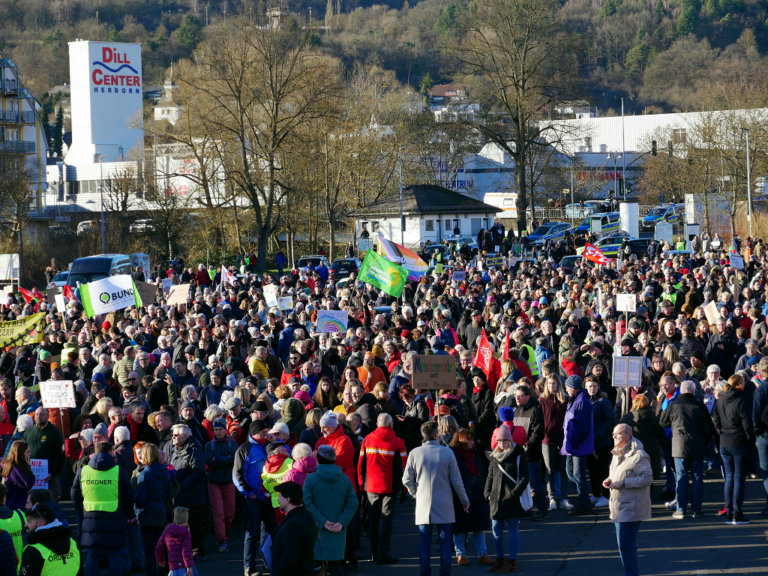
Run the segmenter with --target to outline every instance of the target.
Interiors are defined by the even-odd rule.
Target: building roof
[[[498,213],[504,210],[465,195],[437,185],[411,185],[403,188],[403,212],[412,214],[459,213]],[[353,215],[400,214],[400,194],[396,192],[377,201],[353,213]]]
[[[457,92],[465,90],[467,88],[463,85],[457,84],[448,84],[444,85],[436,85],[427,91],[430,97],[445,97],[448,93],[452,93],[452,95],[456,95]]]

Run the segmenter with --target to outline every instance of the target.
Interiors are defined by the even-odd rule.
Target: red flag
[[[479,368],[485,373],[487,378],[490,374],[493,363],[493,352],[485,331],[483,329],[481,336],[480,344],[474,361],[474,365]]]
[[[600,264],[606,265],[612,260],[606,257],[599,248],[590,243],[586,243],[583,254],[584,258],[590,261]]]
[[[69,300],[75,299],[75,295],[73,290],[71,286],[65,284],[62,288],[62,292],[65,297]]]
[[[502,357],[502,360],[506,360],[510,358],[509,354],[510,346],[510,336],[509,331],[505,337],[504,346]]]
[[[22,287],[17,288],[27,303],[31,303],[35,298],[34,294],[28,290]]]
[[[35,287],[33,285],[32,294],[33,296],[41,302],[45,300],[45,296]]]

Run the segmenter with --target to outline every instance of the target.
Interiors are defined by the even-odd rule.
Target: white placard
[[[643,357],[631,356],[613,357],[613,376],[612,385],[615,387],[632,387],[639,388],[642,384],[642,365]]]
[[[292,310],[293,306],[293,299],[290,297],[282,297],[278,299],[278,306],[279,310],[283,311],[288,310]]]
[[[60,381],[51,380],[44,382],[39,382],[42,399],[43,407],[48,408],[76,408],[73,382],[68,380]]]
[[[743,257],[731,255],[730,254],[729,259],[731,268],[744,270],[744,261]]]
[[[276,285],[268,285],[263,288],[263,293],[268,306],[272,307],[274,306],[278,306],[277,287]]]
[[[636,312],[637,305],[636,296],[635,294],[617,294],[617,311],[630,312]]]
[[[48,467],[48,459],[30,459],[30,465],[35,479],[34,488],[41,488],[48,489],[48,482],[43,480],[49,476]]]
[[[136,297],[134,293],[134,286],[132,277],[126,274],[109,277],[85,284],[85,292],[81,287],[81,292],[87,314],[91,317],[123,309],[136,304]]]
[[[162,279],[162,289],[165,294],[169,293],[173,284],[173,282],[171,278],[164,278],[166,279]]]
[[[61,294],[57,294],[55,297],[55,302],[57,309],[58,313],[63,313],[66,309],[66,301],[65,297]]]

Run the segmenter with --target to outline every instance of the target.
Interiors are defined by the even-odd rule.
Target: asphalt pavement
[[[704,517],[696,519],[674,520],[658,499],[654,498],[653,517],[642,524],[639,539],[641,573],[645,575],[668,576],[730,574],[768,574],[768,520],[758,516],[766,502],[761,480],[748,480],[746,489],[745,514],[752,519],[752,524],[741,526],[725,525],[723,517],[717,515],[723,500],[723,480],[708,476],[705,480]],[[569,517],[564,510],[552,512],[547,520],[536,522],[523,519],[521,527],[521,544],[518,559],[518,573],[557,576],[624,576],[617,548],[614,524],[610,521],[607,507],[583,517]],[[418,552],[418,533],[414,523],[414,502],[410,500],[396,509],[391,555],[401,558],[396,565],[378,566],[370,561],[360,561],[357,575],[364,576],[380,576],[402,574],[419,575]],[[213,537],[207,536],[208,561],[198,565],[200,576],[238,575],[242,573],[243,529],[233,529],[230,552],[221,554],[215,551]],[[452,574],[462,576],[486,574],[487,568],[479,565],[471,543],[468,557],[472,565],[459,567],[453,558]],[[438,548],[436,543],[433,547],[432,571],[435,576],[439,575]],[[370,555],[369,540],[363,537],[361,554]],[[486,536],[489,554],[493,556],[493,541],[490,532]],[[654,494],[660,494],[662,484],[655,482]]]

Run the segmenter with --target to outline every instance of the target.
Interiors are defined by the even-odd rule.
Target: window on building
[[[425,220],[425,230],[428,232],[433,232],[434,230],[434,221],[432,220]]]
[[[459,219],[455,219],[457,220],[454,220],[454,228],[456,228],[460,231],[458,232],[461,233],[461,222]]]
[[[379,222],[377,221],[372,221],[371,224],[371,231],[373,232],[377,232],[379,229]]]
[[[8,141],[19,141],[20,137],[18,129],[8,129],[6,133],[6,137]]]
[[[673,129],[672,134],[672,138],[673,144],[685,144],[687,139],[687,132],[685,128],[679,128],[677,129]]]
[[[591,150],[592,144],[592,138],[590,137],[585,137],[584,140],[584,144],[587,150]]]

